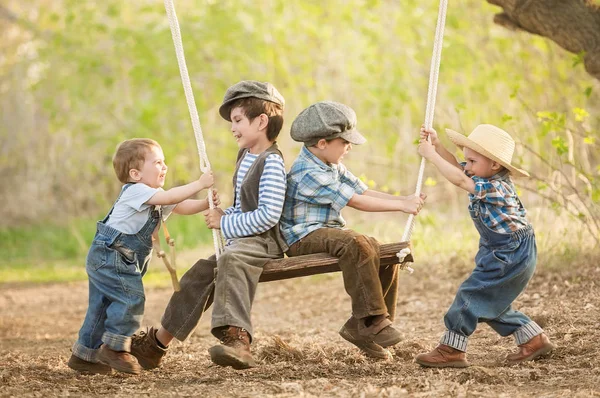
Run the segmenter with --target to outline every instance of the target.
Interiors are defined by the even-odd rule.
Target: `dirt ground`
[[[206,350],[217,341],[209,334],[210,315],[205,316],[195,333],[187,342],[173,344],[161,368],[135,376],[116,374],[108,376],[82,376],[65,366],[86,309],[87,282],[28,286],[0,285],[0,397],[112,396],[117,397],[155,396],[248,397],[418,397],[441,396],[464,397],[581,397],[600,396],[600,306],[598,285],[600,266],[588,258],[559,271],[539,268],[526,292],[517,301],[516,306],[542,325],[559,348],[547,358],[516,367],[504,366],[501,359],[515,347],[512,338],[498,337],[487,325],[481,325],[470,341],[468,356],[471,366],[465,369],[422,369],[412,361],[415,354],[433,347],[443,330],[442,317],[452,300],[457,286],[470,270],[466,267],[453,268],[453,258],[441,264],[418,265],[414,275],[403,273],[395,325],[403,332],[404,340],[392,349],[393,360],[377,361],[363,357],[358,350],[340,338],[336,332],[349,315],[349,304],[339,273],[260,284],[253,312],[256,335],[253,351],[261,364],[258,368],[242,371],[212,366]],[[168,288],[149,288],[144,325],[157,325],[171,292]]]

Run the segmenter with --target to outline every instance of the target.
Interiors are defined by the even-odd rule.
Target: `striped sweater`
[[[241,212],[240,187],[250,167],[259,156],[248,152],[243,158],[238,171],[236,183],[236,200],[233,206],[226,209],[220,224],[223,235],[228,240],[243,237],[257,235],[267,231],[277,224],[281,215],[285,198],[286,184],[286,175],[284,161],[278,154],[271,154],[266,158],[263,173],[260,179],[258,208],[253,211]]]

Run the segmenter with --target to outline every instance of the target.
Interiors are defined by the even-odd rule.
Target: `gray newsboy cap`
[[[351,143],[357,145],[363,144],[367,141],[356,129],[357,120],[355,112],[349,107],[340,103],[329,101],[322,101],[311,105],[305,109],[296,117],[291,126],[291,136],[295,141],[304,142],[305,146],[310,146],[314,145],[321,139],[331,140],[337,138],[342,138]]]
[[[225,120],[230,121],[231,106],[234,101],[243,98],[253,97],[275,103],[279,105],[283,108],[285,104],[284,98],[274,86],[267,82],[261,82],[249,80],[241,81],[228,88],[224,96],[223,102],[219,109],[219,113]]]

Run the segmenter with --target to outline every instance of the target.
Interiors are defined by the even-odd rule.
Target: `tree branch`
[[[487,0],[488,3],[501,7],[504,11],[494,16],[494,22],[511,30],[521,30],[548,38],[566,50],[575,54],[584,53],[583,60],[586,71],[600,81],[600,7],[589,0],[546,0],[542,1],[536,0]]]

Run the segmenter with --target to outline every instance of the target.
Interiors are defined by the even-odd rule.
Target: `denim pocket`
[[[498,249],[492,250],[492,253],[495,259],[505,264],[510,264],[514,262],[514,256],[516,252],[519,247],[519,242],[514,243],[509,245]]]
[[[108,262],[108,258],[109,250],[106,245],[106,243],[102,241],[98,241],[94,240],[90,248],[86,259],[86,263],[87,267],[92,269],[95,271],[105,266]]]
[[[138,258],[137,253],[133,250],[129,248],[120,245],[116,245],[112,247],[116,251],[117,257],[117,266],[120,273],[130,274],[135,275],[140,274],[138,263]]]

